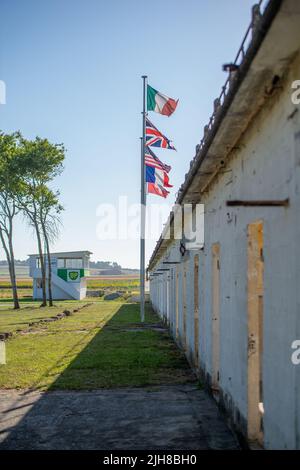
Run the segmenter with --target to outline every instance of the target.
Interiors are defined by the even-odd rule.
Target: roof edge
[[[251,65],[284,0],[270,0],[264,10],[263,14],[259,15],[259,20],[254,14],[256,8],[261,6],[263,0],[260,0],[258,4],[253,6],[252,10],[253,14],[250,24],[246,32],[233,64],[238,66],[233,79],[229,76],[226,81],[219,96],[214,102],[214,111],[209,120],[208,124],[204,129],[204,135],[200,143],[196,147],[196,154],[190,163],[190,168],[183,183],[180,187],[176,199],[175,204],[179,205],[184,202],[184,197],[187,191],[202,163],[205,159],[212,143],[238,91]],[[147,272],[151,269],[159,249],[163,242],[162,233],[148,262]],[[246,52],[244,50],[244,46],[249,34],[253,35]],[[171,226],[174,216],[172,210],[167,221]],[[238,62],[242,52],[242,62]]]

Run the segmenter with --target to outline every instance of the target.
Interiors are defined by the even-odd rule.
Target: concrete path
[[[104,390],[77,392],[66,392],[62,391],[41,393],[35,392],[0,391],[0,449],[86,449],[109,450],[121,449],[130,450],[143,449],[148,450],[170,449],[181,450],[221,449],[237,449],[238,445],[219,413],[213,400],[194,384],[183,385],[161,386],[144,388]]]

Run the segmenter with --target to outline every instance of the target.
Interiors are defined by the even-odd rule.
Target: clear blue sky
[[[201,139],[213,107],[213,103],[226,79],[222,64],[233,60],[250,20],[250,11],[254,0],[140,0],[1,0],[0,61],[0,79],[7,83],[7,104],[0,107],[0,129],[9,132],[19,129],[28,139],[39,135],[57,143],[63,142],[68,150],[63,175],[56,180],[54,186],[60,189],[62,202],[65,208],[60,239],[53,245],[55,250],[88,249],[94,253],[93,259],[116,261],[127,267],[139,267],[139,241],[100,241],[96,234],[97,219],[96,210],[100,203],[116,203],[119,195],[127,195],[131,203],[139,202],[141,111],[141,74],[148,74],[150,85],[171,97],[179,99],[178,109],[170,118],[151,113],[150,118],[168,137],[173,138],[178,153],[164,150],[157,153],[164,161],[172,165],[171,182],[175,185],[168,200],[171,205],[187,170],[196,145]],[[24,259],[28,253],[37,251],[32,231],[20,219],[16,225],[15,244],[16,257]],[[155,242],[147,242],[147,258],[151,255]],[[148,201],[161,204],[161,197],[149,196]],[[5,258],[0,250],[0,260]]]

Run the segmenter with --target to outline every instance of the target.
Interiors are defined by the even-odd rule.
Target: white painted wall
[[[243,135],[223,174],[219,175],[203,200],[205,207],[205,249],[199,252],[199,351],[201,368],[211,374],[212,363],[211,313],[212,309],[211,288],[211,245],[220,242],[220,386],[232,409],[235,421],[239,412],[241,425],[247,420],[247,238],[247,225],[261,218],[264,224],[264,343],[263,370],[265,415],[264,419],[265,447],[276,449],[300,449],[300,367],[291,363],[291,343],[296,339],[300,339],[300,171],[300,109],[290,118],[295,108],[290,99],[292,81],[300,77],[300,58],[296,57],[284,82],[284,88],[270,99]],[[193,346],[193,259],[195,252],[190,252],[187,262],[187,330],[188,344]],[[284,199],[290,197],[289,208],[277,207],[226,207],[226,199]],[[182,288],[183,259],[179,271],[179,328],[182,336],[183,323]],[[151,282],[151,301],[157,307],[156,280]],[[173,287],[173,315],[175,315],[175,281]],[[178,244],[174,241],[172,250],[178,250]]]

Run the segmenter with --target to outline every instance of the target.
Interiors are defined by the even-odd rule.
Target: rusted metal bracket
[[[233,206],[254,207],[285,207],[289,206],[289,198],[282,200],[227,200],[226,203],[227,206]]]

